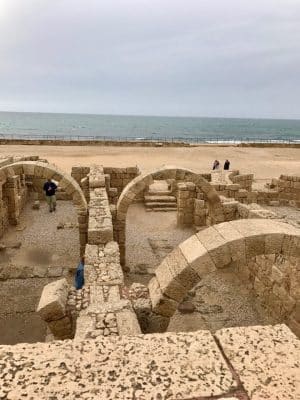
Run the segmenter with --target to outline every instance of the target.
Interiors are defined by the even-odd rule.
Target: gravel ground
[[[234,268],[230,267],[207,275],[194,289],[195,297],[188,296],[187,300],[192,302],[195,307],[195,312],[188,314],[183,314],[178,311],[176,311],[169,324],[168,331],[191,331],[201,329],[207,329],[213,332],[221,328],[239,326],[264,325],[274,322],[267,317],[257,302],[255,294],[251,290],[247,289],[236,274]]]
[[[281,218],[285,221],[290,223],[298,228],[300,228],[300,209],[298,208],[291,207],[285,206],[266,206],[264,205],[263,207],[273,212],[274,212]]]

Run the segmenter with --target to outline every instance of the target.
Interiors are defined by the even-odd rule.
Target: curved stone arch
[[[174,313],[188,291],[194,287],[205,275],[234,263],[238,263],[242,266],[247,264],[254,257],[262,255],[279,254],[300,258],[300,230],[288,224],[268,219],[245,219],[227,222],[212,226],[192,236],[183,242],[168,255],[156,269],[155,276],[149,283],[149,292],[153,313],[162,319],[161,327],[167,327],[170,318]]]
[[[78,217],[80,241],[80,252],[83,256],[85,247],[87,240],[87,229],[88,205],[83,193],[78,183],[71,176],[52,165],[44,162],[32,161],[19,161],[0,168],[0,181],[2,184],[6,182],[8,178],[17,175],[33,176],[35,177],[47,179],[53,179],[58,182],[60,186],[66,193],[72,197],[73,203],[76,209]]]
[[[156,180],[174,179],[180,181],[192,182],[203,192],[205,199],[208,203],[209,211],[213,223],[224,222],[224,217],[223,210],[220,198],[216,191],[207,180],[197,173],[191,170],[185,168],[173,166],[165,166],[152,172],[139,175],[134,179],[125,187],[120,196],[117,205],[117,237],[120,248],[121,263],[125,265],[125,240],[126,218],[128,208],[133,202],[137,195]]]

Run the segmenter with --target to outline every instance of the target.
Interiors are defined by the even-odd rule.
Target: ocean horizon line
[[[218,119],[250,120],[291,121],[300,121],[300,115],[299,118],[275,117],[254,117],[228,116],[224,116],[188,115],[182,115],[148,114],[133,114],[101,113],[96,113],[74,112],[62,112],[40,111],[24,111],[4,110],[0,110],[0,113],[21,114],[26,114],[59,115],[69,115],[92,116],[115,117],[152,118],[164,118],[193,119]]]

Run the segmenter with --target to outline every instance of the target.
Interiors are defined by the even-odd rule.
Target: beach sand
[[[73,165],[84,165],[89,166],[95,163],[106,166],[122,167],[138,165],[142,172],[150,171],[163,165],[176,165],[192,169],[197,172],[205,173],[210,171],[213,161],[217,158],[223,164],[227,157],[231,162],[231,169],[239,169],[241,173],[254,173],[256,180],[263,181],[277,177],[281,174],[300,174],[300,149],[292,148],[267,148],[220,146],[178,147],[164,147],[160,148],[152,147],[96,146],[66,146],[14,145],[0,145],[0,155],[39,155],[69,173]]]

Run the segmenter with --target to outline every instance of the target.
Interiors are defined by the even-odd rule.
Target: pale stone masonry
[[[0,396],[4,399],[10,400],[23,398],[45,400],[52,398],[63,399],[97,399],[119,400],[179,399],[186,400],[199,399],[208,400],[212,399],[287,400],[299,400],[299,378],[300,342],[284,325],[273,326],[234,328],[220,330],[213,336],[209,331],[201,331],[186,333],[174,333],[113,337],[100,336],[93,340],[55,341],[50,343],[20,344],[13,346],[0,346]]]
[[[48,294],[53,284],[47,285],[43,291],[38,311],[43,319],[47,322],[50,329],[56,338],[72,337],[76,325],[75,339],[94,338],[100,336],[111,336],[136,334],[140,333],[140,328],[130,301],[123,297],[122,290],[124,283],[124,277],[120,263],[119,248],[117,243],[113,241],[113,235],[112,218],[109,205],[105,183],[105,175],[101,166],[94,166],[90,168],[89,177],[90,192],[88,232],[88,243],[85,249],[85,264],[84,273],[85,285],[81,292],[75,294],[72,288],[67,287],[64,297],[64,306],[65,314],[62,320],[61,313],[48,315],[46,311],[54,309],[48,301],[53,301]],[[61,303],[61,291],[56,291],[57,302]],[[58,325],[58,321],[62,322],[56,332],[53,328]],[[65,321],[65,327],[62,326]]]
[[[300,281],[300,230],[290,225],[275,220],[257,219],[239,220],[215,225],[199,232],[183,242],[167,256],[155,270],[155,276],[150,282],[148,288],[153,312],[161,317],[162,321],[161,327],[163,330],[188,291],[194,287],[206,274],[229,265],[235,265],[253,287],[271,314],[280,322],[286,322],[295,333],[300,337],[300,315],[298,310],[300,302],[300,292],[297,288]],[[283,265],[279,264],[277,269],[275,258],[279,253],[286,261]]]
[[[81,244],[85,257],[85,286],[80,290],[72,289],[64,278],[45,286],[37,311],[46,322],[55,339],[51,342],[0,347],[0,398],[9,400],[30,399],[124,399],[239,400],[300,400],[300,343],[291,330],[300,336],[300,274],[300,230],[288,224],[277,221],[274,214],[256,205],[246,204],[250,197],[242,197],[244,204],[236,200],[222,198],[211,184],[200,175],[178,167],[165,167],[150,174],[134,176],[138,169],[106,170],[101,166],[94,166],[88,169],[74,168],[71,177],[60,173],[54,166],[34,160],[15,162],[11,159],[0,167],[1,183],[12,190],[21,207],[26,197],[26,179],[52,177],[58,180],[63,191],[72,198],[78,210]],[[178,222],[183,224],[210,225],[182,243],[169,254],[157,268],[148,288],[136,283],[129,289],[125,286],[123,269],[120,262],[125,253],[125,226],[127,209],[155,179],[171,180],[177,192]],[[182,333],[157,333],[142,335],[135,310],[142,310],[153,331],[159,332],[165,330],[171,317],[188,291],[207,274],[230,265],[235,266],[245,285],[253,287],[260,302],[277,321],[288,323],[290,330],[286,325],[239,327],[218,330],[215,334],[205,331]],[[230,193],[249,193],[251,179],[239,178],[239,183],[225,183]],[[48,274],[48,268],[38,269],[28,267],[23,270],[10,271],[15,278]],[[13,218],[14,214],[0,203],[1,216]]]
[[[216,191],[208,181],[200,174],[198,174],[190,170],[175,166],[163,166],[163,167],[151,173],[140,175],[131,181],[126,187],[119,198],[117,205],[116,230],[115,235],[119,244],[120,249],[121,263],[124,267],[125,263],[125,245],[126,217],[128,208],[135,200],[137,196],[144,192],[146,188],[154,182],[154,180],[168,180],[172,179],[181,182],[190,182],[195,185],[197,192],[201,192],[208,205],[208,215],[210,223],[224,222],[224,214],[220,198]],[[192,208],[194,207],[193,202],[191,202]],[[192,210],[190,214],[194,214]]]
[[[60,187],[71,197],[77,211],[79,228],[80,250],[83,255],[85,246],[87,242],[87,214],[88,212],[87,203],[83,193],[79,185],[72,177],[61,171],[56,167],[41,161],[25,161],[21,160],[4,166],[0,168],[0,181],[1,185],[8,184],[8,196],[14,195],[14,198],[9,201],[11,209],[8,209],[8,217],[12,223],[17,223],[20,210],[18,203],[20,199],[17,193],[18,180],[25,176],[28,177],[42,178],[44,181],[50,178],[58,182]]]

